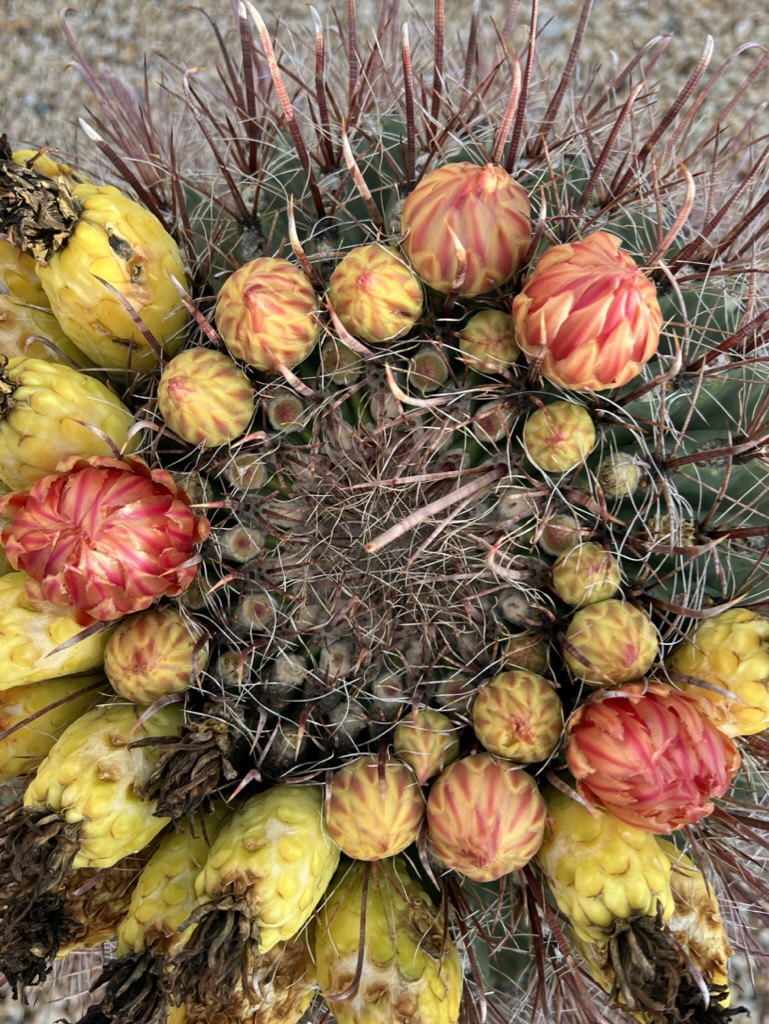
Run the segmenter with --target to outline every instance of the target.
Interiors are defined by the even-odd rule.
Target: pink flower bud
[[[577,242],[555,246],[543,255],[512,304],[518,345],[529,359],[542,359],[542,375],[564,388],[596,391],[623,385],[635,377],[657,350],[662,319],[654,284],[620,247],[620,238],[600,230]]]
[[[699,711],[696,699],[660,683],[631,684],[588,701],[577,709],[567,725],[567,762],[583,797],[601,806],[628,824],[661,835],[690,824],[713,812],[713,798],[724,795],[742,763],[736,747]]]
[[[59,463],[58,471],[38,480],[29,491],[12,493],[0,500],[0,516],[10,519],[1,536],[11,565],[28,573],[27,592],[30,599],[75,608],[79,622],[108,621],[148,608],[161,596],[177,596],[188,588],[199,571],[195,547],[207,537],[211,527],[206,517],[192,512],[190,498],[167,471],[152,469],[136,455],[118,459],[97,456],[89,459],[68,458]]]

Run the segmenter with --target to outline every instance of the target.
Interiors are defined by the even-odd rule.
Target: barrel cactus
[[[284,943],[318,952],[319,989],[305,1019],[393,1020],[407,1001],[415,1024],[449,984],[443,1020],[551,1020],[556,1007],[580,1020],[729,1021],[728,949],[764,956],[748,936],[769,894],[757,864],[766,867],[769,554],[769,332],[767,158],[749,110],[736,130],[726,126],[745,89],[723,110],[710,98],[706,53],[668,108],[640,70],[645,58],[664,76],[661,43],[602,78],[576,73],[591,0],[585,0],[568,62],[542,76],[535,4],[524,53],[512,47],[518,4],[496,27],[474,14],[467,41],[450,50],[443,0],[419,27],[398,25],[398,0],[383,0],[375,36],[364,41],[351,0],[346,21],[269,29],[253,4],[233,4],[234,34],[217,25],[220,66],[179,72],[178,88],[137,96],[94,66],[63,23],[94,100],[78,181],[1,143],[0,221],[7,243],[35,260],[45,294],[69,288],[60,326],[92,364],[71,371],[103,382],[76,392],[89,442],[0,500],[12,602],[0,611],[0,643],[16,684],[45,686],[58,672],[27,671],[20,629],[48,632],[52,615],[65,616],[100,660],[108,635],[106,715],[140,721],[123,744],[147,766],[133,794],[166,830],[196,837],[196,893],[208,903],[188,916],[189,946],[153,966],[152,1000],[134,999],[129,1019],[112,992],[86,1012],[87,1023],[158,1024],[157,1005],[179,1020],[272,1020]],[[74,777],[38,806],[33,770],[7,783],[9,812],[0,862],[0,912],[11,929],[27,892],[20,852],[32,845],[43,870],[54,854],[46,829],[69,836],[58,812]],[[700,967],[693,932],[667,882],[676,848],[701,874],[720,927],[717,971]],[[378,899],[395,891],[400,907],[388,938],[403,978],[417,972],[426,990],[386,986],[376,1007],[365,1000]],[[32,941],[0,959],[15,995],[44,978],[59,946]],[[180,685],[152,676],[158,630],[132,627],[170,620],[186,639]],[[356,881],[355,927],[345,931],[345,991],[333,982],[326,945],[349,878]],[[235,814],[208,856],[198,842],[225,797]],[[101,400],[132,418],[111,435],[89,404]],[[415,955],[408,940],[426,907],[439,926]],[[36,423],[64,416],[54,392],[36,395]],[[47,897],[65,908],[73,872],[60,871]],[[302,995],[290,1013],[303,1014],[315,976],[301,957]],[[14,420],[14,392],[0,377],[0,414]],[[151,850],[121,834],[115,857]],[[207,885],[236,853],[238,871],[220,885]],[[140,703],[116,679],[141,674]],[[761,53],[746,73],[745,88],[769,63]],[[677,799],[669,815],[659,801],[660,784]],[[28,439],[8,432],[9,461]],[[578,903],[601,927],[587,936]],[[71,629],[53,653],[78,649]],[[255,806],[259,829],[244,827]]]

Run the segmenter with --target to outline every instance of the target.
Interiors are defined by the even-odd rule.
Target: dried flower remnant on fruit
[[[531,238],[530,205],[526,192],[503,168],[489,164],[480,167],[467,162],[446,164],[427,173],[406,199],[401,216],[402,247],[417,273],[434,290],[446,295],[456,288],[460,296],[469,297],[489,292],[507,283],[519,269]]]
[[[555,246],[543,255],[513,301],[513,314],[519,346],[528,358],[541,362],[541,373],[554,383],[568,389],[597,391],[621,386],[634,378],[657,351],[663,319],[654,284],[621,247],[621,239],[600,230],[576,242]]]
[[[176,596],[187,590],[198,572],[197,546],[206,538],[211,528],[205,516],[194,514],[188,495],[166,470],[152,469],[140,457],[128,456],[122,460],[99,457],[63,460],[57,473],[41,478],[26,492],[14,492],[0,500],[0,515],[10,519],[1,536],[11,563],[27,573],[26,591],[31,598],[74,609],[82,622],[109,621],[147,608],[162,596]]]

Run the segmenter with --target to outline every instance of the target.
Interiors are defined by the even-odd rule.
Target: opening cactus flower
[[[79,622],[110,621],[147,608],[161,596],[177,596],[188,588],[197,574],[196,546],[206,538],[211,527],[206,518],[193,512],[189,496],[166,471],[151,468],[139,457],[129,456],[121,460],[97,456],[90,459],[67,459],[61,462],[56,473],[43,477],[26,492],[15,492],[0,499],[0,516],[10,519],[1,536],[11,565],[28,573],[27,594],[31,600],[75,608]]]
[[[605,694],[580,706],[567,724],[567,761],[582,796],[597,803],[628,824],[662,835],[693,823],[713,812],[713,799],[726,793],[742,762],[736,747],[698,709],[697,700],[660,683],[635,683]]]
[[[542,359],[541,373],[554,383],[568,389],[597,391],[621,386],[633,379],[657,350],[663,318],[657,299],[655,285],[621,247],[621,239],[600,230],[577,242],[555,246],[544,254],[513,301],[513,313],[519,347],[530,360]]]
[[[489,292],[507,283],[519,269],[531,239],[530,202],[525,190],[501,167],[490,164],[479,166],[466,162],[446,164],[427,173],[406,199],[401,216],[402,247],[420,277],[432,288],[447,295],[457,286],[461,296],[473,296]]]

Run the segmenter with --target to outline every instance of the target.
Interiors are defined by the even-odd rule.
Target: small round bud
[[[534,632],[523,632],[509,637],[502,650],[501,659],[503,665],[507,668],[516,668],[535,673],[541,674],[546,670],[548,663],[548,649],[546,643]]]
[[[554,556],[560,556],[566,553],[581,543],[582,528],[577,518],[569,513],[552,515],[541,530],[538,541],[539,546],[548,554]]]
[[[591,686],[612,686],[641,679],[653,665],[658,653],[658,639],[654,624],[643,612],[622,600],[610,599],[583,607],[575,612],[567,629],[564,659],[575,676]]]
[[[504,400],[483,403],[473,417],[472,426],[473,432],[481,443],[493,443],[501,441],[510,436],[518,416],[517,410],[508,402]]]
[[[285,391],[271,395],[265,402],[265,409],[270,426],[277,431],[290,431],[300,429],[303,425],[302,419],[305,410],[304,403],[293,393]]]
[[[533,763],[547,759],[558,745],[563,729],[563,710],[560,698],[548,680],[536,673],[519,670],[511,670],[495,676],[479,688],[472,710],[473,728],[477,737],[489,752],[518,763]]]
[[[224,469],[223,474],[227,482],[236,489],[247,491],[257,491],[263,488],[274,472],[274,467],[268,462],[264,456],[252,453],[242,452],[232,456]]]
[[[438,351],[432,345],[424,345],[412,356],[408,378],[409,384],[424,394],[428,394],[440,389],[448,381],[449,371],[448,366]]]
[[[344,326],[353,336],[371,344],[380,344],[397,338],[407,333],[415,324],[422,311],[423,298],[421,284],[402,256],[392,247],[375,244],[356,248],[346,254],[331,275],[328,293],[330,304]]]
[[[552,570],[552,580],[555,591],[564,602],[574,607],[592,604],[614,597],[621,585],[621,578],[618,564],[613,555],[598,544],[588,542],[576,546],[558,559]]]
[[[191,444],[212,447],[228,443],[243,434],[251,421],[255,410],[253,389],[247,377],[232,359],[224,353],[200,347],[185,351],[171,359],[163,371],[157,389],[158,406],[165,422],[175,434]]]
[[[470,368],[499,374],[510,367],[520,355],[520,350],[515,339],[514,321],[508,313],[493,309],[485,309],[473,315],[459,334],[460,357]]]
[[[333,336],[326,339],[321,346],[321,361],[324,373],[335,385],[346,386],[352,384],[361,376],[364,366],[361,356]]]
[[[457,729],[448,716],[437,711],[424,709],[403,719],[397,727],[393,736],[393,749],[397,756],[412,768],[420,785],[425,785],[427,781],[458,757],[460,747]]]
[[[567,401],[555,401],[531,413],[524,426],[523,439],[527,457],[544,472],[563,474],[582,464],[596,444],[596,432],[590,415],[584,407]]]
[[[624,453],[615,453],[602,460],[598,468],[598,481],[605,495],[609,498],[619,499],[631,496],[642,486],[645,478],[644,463],[638,456]]]
[[[203,631],[187,619],[176,609],[169,607],[141,612],[122,621],[110,637],[105,648],[104,663],[105,674],[116,693],[125,699],[140,704],[150,704],[168,694],[182,692],[191,684],[194,673],[206,668],[208,653],[207,644],[197,646]]]

